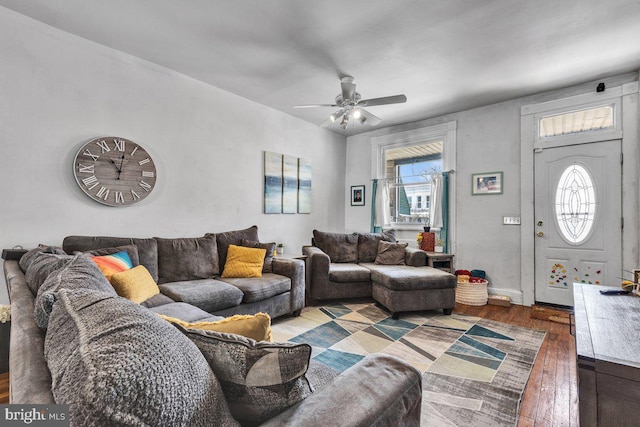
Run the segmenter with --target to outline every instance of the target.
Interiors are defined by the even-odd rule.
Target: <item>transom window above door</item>
[[[538,124],[538,137],[543,138],[558,136],[611,128],[614,126],[614,105],[604,105],[595,107],[541,117]]]

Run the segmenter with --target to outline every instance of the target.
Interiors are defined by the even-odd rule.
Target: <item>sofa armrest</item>
[[[53,404],[54,400],[51,390],[51,377],[44,354],[45,333],[39,329],[35,321],[34,312],[34,296],[27,285],[25,276],[19,266],[18,261],[4,261],[4,268],[5,277],[9,289],[11,304],[10,358],[9,362],[10,374],[10,403],[17,404]]]
[[[405,250],[405,261],[407,265],[416,267],[427,266],[427,256],[426,252],[422,250],[417,248],[407,247]]]
[[[314,285],[318,287],[328,286],[329,279],[330,257],[323,251],[319,248],[314,246],[305,246],[302,248],[303,254],[307,256],[306,263],[306,277],[305,284],[307,294],[311,300],[314,298],[313,291]]]
[[[422,382],[420,373],[409,364],[393,356],[381,354],[372,354],[344,372],[329,384],[279,415],[266,422],[263,426],[387,426],[391,425],[420,426],[422,395]]]
[[[273,273],[288,277],[291,281],[291,313],[300,310],[304,307],[305,299],[305,265],[303,261],[298,259],[282,258],[274,257],[272,263],[272,269]]]

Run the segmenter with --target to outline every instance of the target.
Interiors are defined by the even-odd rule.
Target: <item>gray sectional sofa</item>
[[[455,290],[457,283],[455,275],[427,266],[426,252],[397,243],[394,229],[378,233],[332,233],[313,230],[312,246],[305,246],[301,249],[306,257],[306,275],[305,284],[308,304],[314,305],[318,300],[338,299],[364,297],[372,297],[391,312],[393,318],[398,318],[398,312],[440,309],[449,315],[455,307]]]
[[[391,356],[371,355],[340,375],[331,369],[310,359],[311,347],[305,344],[257,342],[234,335],[175,327],[159,317],[158,313],[188,321],[221,319],[227,315],[263,311],[275,316],[299,312],[304,298],[304,264],[301,260],[273,259],[271,273],[263,273],[261,281],[255,280],[253,289],[247,282],[196,276],[211,274],[205,260],[213,261],[209,253],[212,240],[216,242],[218,268],[224,265],[226,254],[224,246],[238,242],[258,241],[256,227],[245,230],[210,235],[196,239],[150,239],[73,236],[64,239],[63,248],[42,247],[28,252],[20,259],[5,259],[4,271],[11,300],[12,317],[10,351],[10,402],[17,404],[70,404],[70,425],[419,425],[421,406],[421,377],[418,371],[405,362]],[[139,304],[118,296],[97,267],[83,251],[105,254],[124,247],[132,259],[144,265],[163,292]],[[280,361],[297,354],[296,369]],[[232,285],[244,295],[241,301],[228,290]],[[290,287],[282,291],[281,280],[289,280]],[[220,294],[211,293],[214,286],[220,286]],[[182,277],[186,270],[194,277]],[[353,404],[343,405],[348,398]],[[226,300],[224,304],[212,300]]]

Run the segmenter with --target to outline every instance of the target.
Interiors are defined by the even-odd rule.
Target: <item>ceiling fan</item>
[[[294,106],[294,108],[336,107],[340,108],[330,115],[328,119],[319,126],[326,126],[336,122],[345,130],[350,121],[356,120],[362,124],[366,122],[372,125],[376,125],[382,121],[381,119],[364,109],[364,107],[370,107],[389,104],[404,103],[407,99],[404,94],[370,99],[361,99],[360,93],[356,92],[356,87],[353,76],[343,76],[340,81],[342,92],[336,96],[334,104],[322,104],[300,105]]]

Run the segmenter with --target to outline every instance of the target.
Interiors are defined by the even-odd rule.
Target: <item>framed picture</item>
[[[503,194],[503,172],[488,172],[484,173],[472,174],[472,195],[482,195]]]
[[[365,186],[363,185],[359,185],[357,186],[351,186],[351,206],[364,206],[365,204]]]

